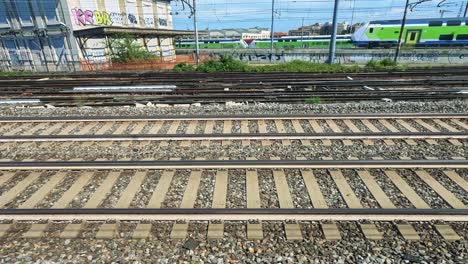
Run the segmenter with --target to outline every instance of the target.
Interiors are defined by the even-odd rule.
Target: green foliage
[[[180,63],[176,65],[173,70],[176,72],[192,72],[196,71],[196,67],[193,65],[185,63]]]
[[[243,72],[248,71],[249,67],[248,65],[240,61],[235,60],[231,57],[229,56],[221,55],[221,56],[220,60],[216,61],[217,60],[211,60],[203,63],[198,66],[196,70],[198,71],[211,73],[212,72],[231,72],[238,71]]]
[[[371,60],[367,62],[366,67],[369,70],[398,70],[403,69],[395,61],[389,58],[385,58],[384,60],[378,61],[371,59]]]
[[[4,76],[6,77],[11,76],[15,76],[30,75],[34,74],[33,72],[29,71],[0,71],[0,76]]]
[[[135,41],[135,36],[125,34],[119,36],[115,39],[113,39],[110,45],[112,51],[111,58],[113,62],[122,63],[126,63],[133,60],[141,60],[148,59],[156,57],[156,56],[137,43]]]
[[[373,59],[371,59],[371,60],[367,62],[366,67],[367,68],[371,69],[375,69],[379,67],[379,62]]]
[[[319,97],[313,97],[311,98],[307,98],[305,101],[306,103],[311,104],[317,104],[321,103],[321,98]]]
[[[243,62],[236,60],[228,56],[221,56],[220,60],[212,60],[202,63],[197,67],[186,64],[177,64],[173,71],[180,72],[195,71],[212,73],[217,72],[297,72],[324,73],[350,73],[383,70],[404,70],[405,68],[396,64],[390,59],[385,59],[381,61],[370,60],[365,67],[361,67],[355,64],[354,65],[330,64],[322,64],[296,60],[290,62],[277,64],[254,66],[256,65],[249,65]]]
[[[298,60],[295,60],[290,62],[278,64],[261,66],[251,67],[251,71],[256,72],[307,72],[324,73],[347,72],[355,72],[359,71],[359,67],[357,65],[349,66],[344,66],[340,64],[321,64],[302,61]]]

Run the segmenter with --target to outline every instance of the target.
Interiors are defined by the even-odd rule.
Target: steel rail
[[[0,169],[5,170],[78,170],[101,169],[204,169],[303,169],[310,168],[317,169],[321,168],[326,169],[333,169],[337,168],[344,169],[373,168],[434,168],[468,168],[468,160],[211,160],[207,161],[203,160],[160,160],[150,161],[145,160],[141,161],[0,161]]]
[[[193,140],[197,141],[210,140],[319,140],[323,139],[338,140],[342,140],[347,139],[351,140],[372,139],[376,140],[383,139],[468,139],[468,133],[464,132],[426,132],[416,133],[405,132],[401,133],[267,133],[263,133],[213,134],[125,134],[95,135],[91,134],[85,135],[36,135],[0,136],[0,142],[63,142],[72,141],[76,142],[91,141],[165,141],[169,140],[174,141],[180,141]]]
[[[187,121],[227,120],[288,120],[290,119],[297,120],[316,119],[314,120],[333,119],[337,120],[352,119],[413,119],[417,118],[422,119],[449,119],[451,118],[464,119],[468,118],[468,113],[402,113],[388,114],[384,113],[382,114],[322,114],[288,115],[187,115],[183,116],[167,115],[143,116],[81,116],[59,117],[51,117],[47,116],[41,117],[0,117],[0,123],[23,122],[97,122],[142,121],[168,121],[172,120]]]
[[[306,77],[310,78],[327,76],[325,77],[345,76],[366,77],[407,76],[418,76],[447,75],[466,74],[467,67],[436,67],[429,69],[419,69],[415,68],[404,71],[392,71],[345,73],[309,73],[293,72],[289,73],[281,72],[264,72],[260,73],[240,72],[224,72],[214,73],[192,72],[177,73],[173,72],[117,72],[119,71],[111,72],[79,73],[56,74],[54,75],[39,74],[15,76],[4,76],[3,81],[16,80],[23,80],[27,79],[44,81],[68,78],[76,80],[85,79],[114,78],[133,80],[143,77],[150,79],[153,78],[174,78],[178,77],[195,78],[231,78],[239,76],[246,77],[268,77],[285,76]],[[43,78],[49,78],[46,80]]]
[[[207,208],[161,208],[157,209],[149,208],[77,208],[51,209],[46,208],[42,209],[18,209],[8,208],[6,209],[0,209],[0,220],[43,220],[68,221],[72,220],[93,221],[101,221],[118,220],[122,221],[143,220],[163,220],[170,221],[183,220],[192,221],[196,220],[203,221],[217,220],[246,221],[251,219],[266,221],[284,221],[288,220],[305,221],[331,220],[346,221],[372,220],[379,221],[392,221],[396,220],[417,221],[430,221],[434,220],[453,221],[468,221],[468,209],[413,209],[409,208],[401,209],[386,209],[376,208],[354,209],[347,208],[313,209],[306,209],[260,208],[256,209],[238,208],[225,208],[221,209]]]

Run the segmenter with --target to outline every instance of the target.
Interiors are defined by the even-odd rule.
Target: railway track
[[[240,76],[255,79],[261,78],[270,79],[273,77],[278,77],[286,79],[292,76],[304,78],[343,78],[347,76],[354,77],[366,77],[387,78],[409,76],[427,76],[431,75],[435,76],[440,75],[444,76],[465,75],[467,67],[463,66],[457,67],[432,67],[428,69],[415,68],[402,71],[369,72],[365,73],[295,73],[273,72],[266,72],[260,73],[254,72],[250,73],[230,72],[211,73],[191,72],[180,73],[168,72],[160,72],[148,71],[138,72],[134,71],[128,72],[87,72],[60,74],[51,75],[49,74],[38,74],[28,75],[24,74],[20,76],[3,76],[2,80],[11,80],[15,81],[30,80],[39,80],[43,81],[52,80],[57,80],[71,78],[78,80],[83,79],[93,79],[98,80],[111,78],[115,80],[122,79],[137,80],[141,78],[156,79],[166,78],[175,80],[180,78],[180,76],[186,76],[193,79],[207,80],[208,79],[231,79],[238,80]]]
[[[466,169],[424,169],[414,162],[416,168],[406,168],[404,161],[397,168],[387,167],[383,161],[379,168],[339,169],[327,161],[328,167],[320,169],[283,169],[279,166],[273,169],[256,169],[249,166],[243,169],[231,169],[229,165],[220,165],[211,169],[181,169],[177,166],[162,170],[120,169],[119,165],[110,170],[95,170],[92,166],[79,168],[57,167],[53,170],[14,165],[9,169],[1,168],[0,217],[5,220],[30,221],[80,221],[74,224],[62,225],[61,237],[77,237],[85,228],[87,221],[103,221],[114,218],[114,222],[100,225],[96,238],[113,238],[117,234],[120,221],[174,221],[171,233],[172,238],[186,238],[189,221],[210,221],[207,236],[213,238],[222,236],[223,221],[246,221],[256,219],[257,224],[246,223],[247,229],[256,231],[248,236],[252,239],[261,232],[261,221],[356,221],[362,219],[373,221],[405,220],[410,222],[435,220],[454,221],[467,221],[468,217],[466,194],[467,188]],[[25,236],[44,236],[50,223],[35,223],[25,232]],[[453,240],[463,239],[447,223],[438,227],[442,236],[446,236]],[[374,224],[362,224],[364,235],[379,239],[383,235]],[[134,238],[148,238],[152,224],[140,224],[135,227]],[[302,234],[298,222],[285,225],[286,233]],[[404,227],[398,226],[402,236],[412,225],[407,223]],[[13,224],[2,224],[3,231],[12,228]],[[338,228],[334,222],[333,233],[340,237]],[[322,228],[331,228],[327,223]],[[291,235],[290,239],[300,239]]]
[[[185,74],[167,73],[162,73],[154,75],[149,73],[136,74],[71,75],[67,77],[59,77],[53,76],[42,78],[29,76],[31,79],[7,79],[0,81],[0,99],[7,100],[33,99],[38,100],[37,104],[51,104],[64,107],[81,105],[94,106],[105,106],[128,105],[136,103],[165,103],[169,104],[212,103],[223,103],[231,101],[242,102],[267,102],[302,103],[309,98],[320,97],[323,102],[339,102],[381,100],[447,100],[465,98],[467,93],[459,93],[467,84],[466,71],[461,69],[452,69],[439,72],[435,70],[391,73],[342,74],[336,75],[319,74],[257,73],[221,73],[217,74],[189,73]],[[134,87],[143,85],[173,85],[177,88],[151,88],[139,89]],[[73,88],[83,88],[96,87],[97,82],[103,90],[78,90]]]
[[[328,241],[345,239],[349,225],[356,227],[364,239],[379,241],[392,234],[409,241],[420,241],[427,238],[426,223],[430,222],[431,236],[451,243],[467,239],[467,235],[462,226],[468,219],[468,162],[465,157],[414,159],[403,158],[385,159],[376,156],[372,159],[339,159],[322,154],[320,159],[307,159],[297,152],[291,160],[274,156],[264,160],[254,157],[209,160],[206,156],[189,159],[174,156],[169,159],[148,158],[135,160],[106,158],[91,160],[80,158],[49,160],[31,155],[27,159],[0,159],[0,239],[17,236],[28,239],[50,236],[60,239],[92,238],[113,239],[120,237],[131,239],[146,239],[166,236],[172,239],[187,239],[196,228],[208,239],[223,239],[234,223],[242,226],[247,240],[260,240],[268,236],[270,227],[280,225],[285,239],[290,241],[308,239],[311,228],[318,231],[318,236]],[[81,117],[47,118],[0,118],[0,138],[2,153],[40,144],[47,149],[67,148],[72,146],[122,144],[129,150],[133,142],[143,142],[152,148],[174,148],[171,142],[180,142],[180,147],[189,147],[194,141],[203,144],[221,140],[223,146],[239,143],[245,148],[258,141],[263,148],[272,148],[276,144],[286,147],[298,143],[305,146],[313,144],[328,146],[337,140],[341,142],[340,148],[362,144],[371,148],[375,144],[405,144],[410,148],[422,143],[435,146],[444,142],[452,150],[465,148],[468,127],[466,114],[402,114],[398,115],[231,116]],[[161,227],[166,231],[157,234]]]
[[[330,115],[316,116],[255,116],[245,117],[235,116],[215,117],[211,116],[185,117],[172,117],[168,116],[127,118],[123,117],[94,117],[42,118],[0,118],[1,127],[0,132],[3,136],[22,135],[120,135],[150,135],[157,134],[166,135],[185,134],[189,135],[214,134],[257,134],[261,135],[272,133],[289,135],[298,134],[324,135],[329,134],[342,136],[346,134],[350,135],[364,133],[415,133],[437,133],[446,132],[455,134],[468,130],[466,122],[467,114],[432,114],[427,115],[407,114],[400,115],[352,115],[334,116]]]
[[[257,147],[296,148],[296,152],[309,157],[305,152],[310,147],[320,146],[324,148],[343,147],[352,147],[375,148],[379,146],[388,146],[388,151],[394,152],[398,146],[407,148],[426,145],[431,149],[439,145],[452,146],[451,152],[466,145],[467,134],[466,115],[460,114],[430,114],[424,115],[403,114],[399,115],[357,115],[339,116],[327,115],[305,116],[251,116],[247,117],[233,116],[216,117],[212,116],[173,117],[169,116],[128,118],[122,117],[77,117],[36,119],[32,118],[9,119],[5,118],[1,119],[0,139],[3,143],[0,148],[5,153],[13,154],[24,149],[33,147],[33,151],[41,153],[39,157],[47,157],[45,150],[54,147],[58,149],[70,149],[86,151],[89,147],[97,147],[102,150],[109,147],[118,147],[125,151],[130,148],[153,154],[158,159],[163,159],[165,155],[155,153],[153,148],[176,148],[187,149],[194,145],[213,150],[221,147],[226,149],[225,155],[231,156],[236,154],[230,148],[242,147],[246,151],[251,151]],[[184,158],[193,159],[191,152],[184,152]],[[293,152],[281,157],[294,160]],[[259,158],[270,158],[271,154],[266,153],[261,156],[253,155]],[[439,151],[448,152],[447,146]],[[464,155],[460,153],[450,156],[457,157]],[[216,155],[211,158],[221,158]],[[73,159],[72,155],[66,159]],[[433,157],[430,153],[427,157]]]

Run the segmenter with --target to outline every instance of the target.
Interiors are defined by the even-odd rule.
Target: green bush
[[[111,58],[113,62],[121,63],[125,63],[134,60],[140,60],[149,59],[157,56],[148,51],[139,44],[135,42],[135,37],[131,35],[121,35],[111,41],[110,46],[112,51]]]
[[[379,62],[373,59],[372,59],[366,63],[366,68],[373,69],[375,69],[379,67]]]
[[[367,62],[366,67],[369,70],[399,70],[403,69],[402,67],[398,65],[395,61],[389,58],[385,58],[384,60],[378,61],[371,59],[371,60]]]
[[[387,67],[395,67],[397,66],[397,62],[396,62],[393,60],[389,58],[387,58],[383,59],[380,63],[382,66]]]
[[[272,65],[259,66],[255,67],[251,67],[251,71],[258,72],[307,72],[324,73],[347,72],[356,72],[361,69],[356,65],[350,66],[344,66],[340,64],[320,64],[302,61],[298,60],[295,60],[290,62]]]
[[[176,72],[192,72],[196,71],[196,70],[195,66],[190,64],[184,63],[180,63],[175,66],[173,70]]]
[[[231,72],[238,71],[243,72],[248,71],[249,67],[248,65],[240,61],[235,60],[231,57],[229,56],[221,55],[221,56],[219,60],[212,60],[205,62],[204,62],[197,67],[197,71],[206,72],[210,73],[213,72]]]
[[[305,101],[306,103],[311,104],[317,104],[321,103],[321,98],[319,97],[313,97],[311,98],[307,98]]]
[[[30,71],[0,71],[0,76],[4,76],[6,77],[13,76],[30,75],[34,74],[34,72]],[[51,74],[53,74],[52,72]]]
[[[390,59],[385,59],[381,61],[371,60],[367,63],[365,67],[360,67],[357,65],[325,64],[313,63],[304,61],[296,60],[290,62],[277,64],[256,66],[247,64],[243,62],[236,60],[228,56],[222,55],[219,60],[212,60],[202,63],[197,67],[185,64],[180,64],[175,67],[173,71],[181,72],[192,71],[209,72],[207,73],[220,72],[297,72],[320,73],[351,73],[368,71],[387,70],[404,70],[404,68],[396,64]]]

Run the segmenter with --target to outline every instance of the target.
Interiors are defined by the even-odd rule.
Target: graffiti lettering
[[[94,23],[93,16],[93,12],[89,10],[84,11],[80,9],[72,9],[73,17],[75,21],[75,23],[79,25],[79,24],[84,25],[92,24]]]
[[[124,24],[126,23],[127,15],[126,13],[120,13],[112,12],[110,15],[110,20],[115,24]]]
[[[146,26],[149,27],[154,27],[154,19],[151,17],[146,17],[144,18],[140,18],[140,22],[141,24]]]
[[[231,53],[219,52],[208,53],[214,58],[218,58],[222,55],[228,55],[238,60],[248,63],[281,63],[299,60],[315,63],[325,63],[329,57],[328,53],[312,52],[293,52],[271,53],[266,51],[256,50],[239,50]],[[434,64],[466,64],[468,59],[468,52],[459,50],[454,50],[452,51],[408,51],[400,53],[399,61],[402,63],[420,63],[425,64],[429,63]],[[364,51],[360,51],[337,53],[336,56],[336,63],[347,64],[365,64],[371,60],[375,60],[379,61],[388,58],[393,58],[394,54],[393,52],[385,51],[376,52],[372,51]]]
[[[112,25],[112,21],[110,20],[110,16],[107,12],[103,11],[102,12],[98,11],[94,11],[93,14],[95,19],[95,23],[98,25]]]
[[[159,21],[159,25],[162,26],[167,26],[168,24],[166,19],[159,18],[158,21]]]
[[[91,10],[84,10],[75,8],[71,10],[74,21],[76,25],[83,26],[93,25],[94,26],[109,26],[115,24],[124,25],[129,24],[134,25],[139,24],[143,26],[150,27],[155,27],[155,17],[140,17],[134,14],[120,13],[113,12],[109,13],[105,11]],[[159,19],[158,21],[161,26],[167,26],[167,19]]]
[[[128,20],[130,24],[138,24],[138,21],[135,15],[133,14],[128,14]]]

